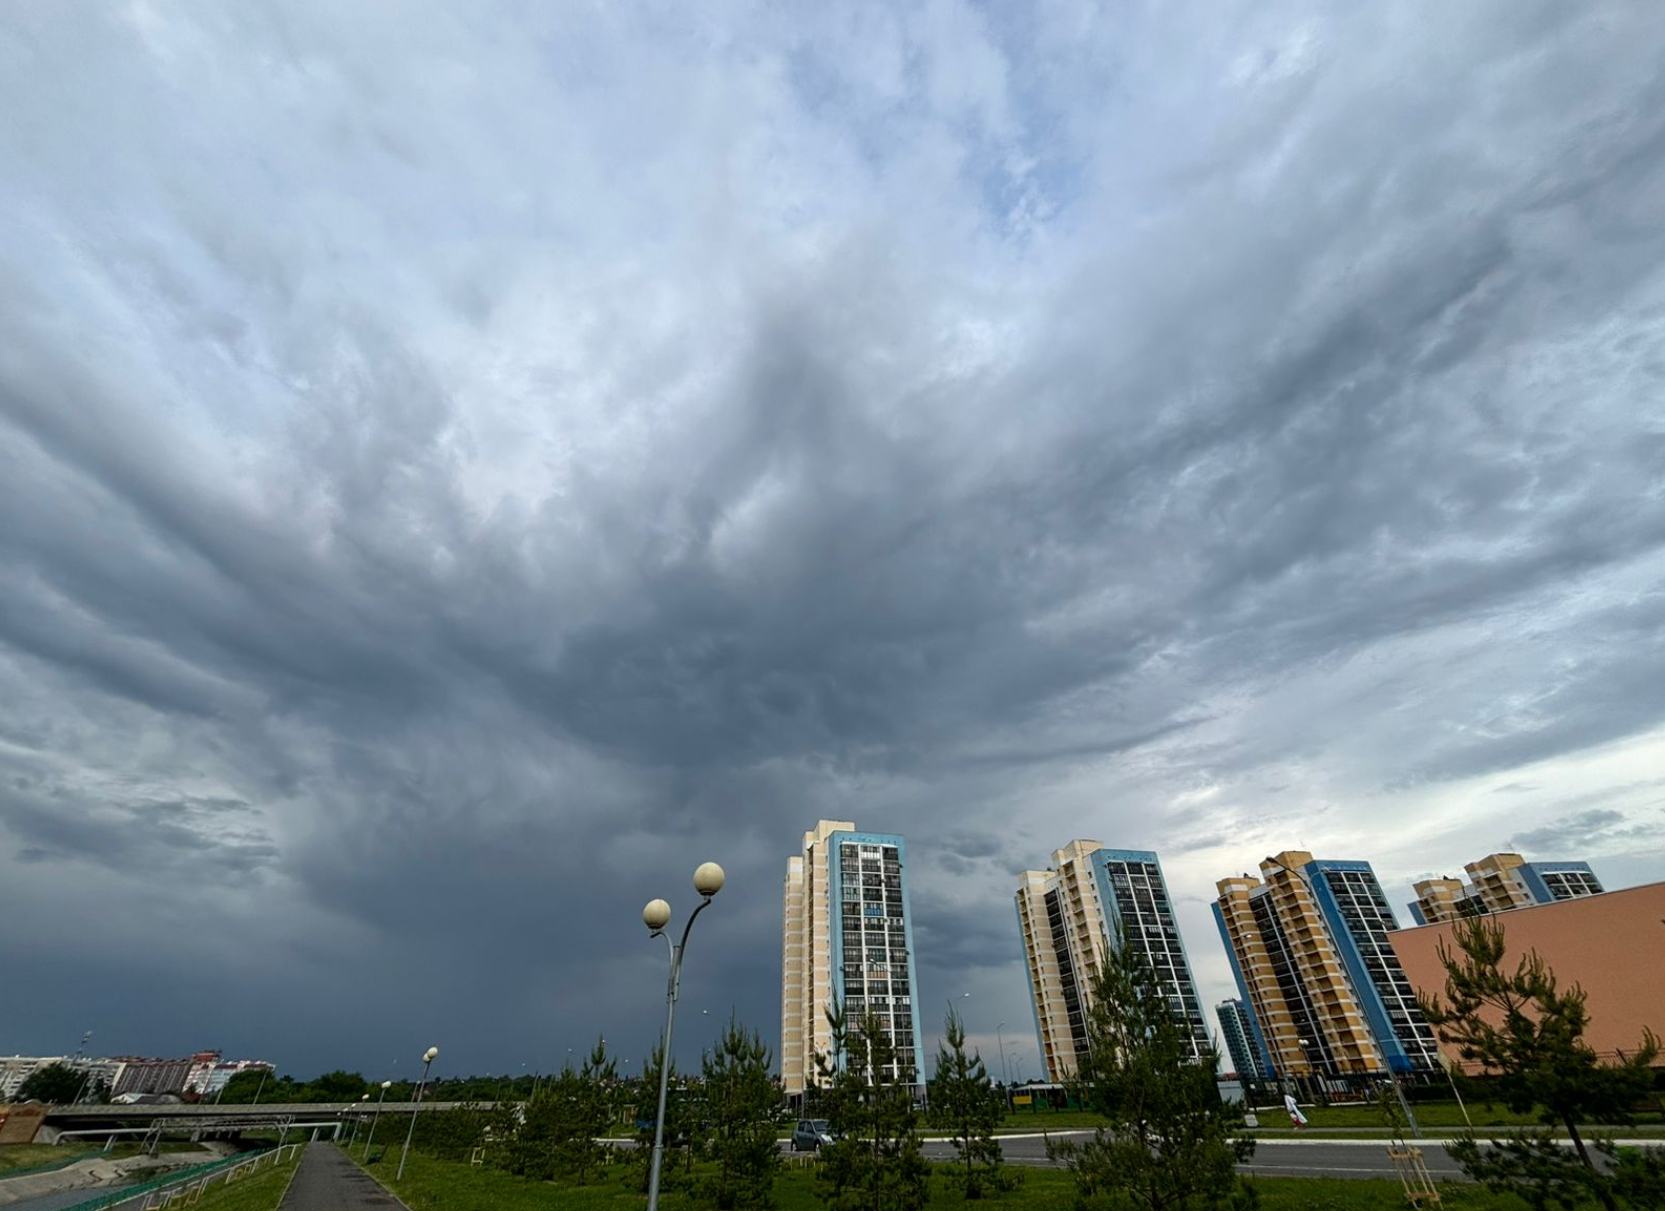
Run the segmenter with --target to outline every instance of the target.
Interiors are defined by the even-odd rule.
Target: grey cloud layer
[[[280,1051],[295,1067],[380,1063],[386,1035],[445,1033],[463,1067],[552,1058],[598,1030],[645,1050],[656,967],[633,913],[710,853],[732,869],[691,994],[772,1023],[781,859],[820,813],[913,833],[927,1002],[974,983],[993,1020],[1023,1021],[1009,876],[1075,834],[1164,849],[1208,989],[1224,987],[1202,906],[1212,878],[1307,836],[1381,861],[1390,881],[1474,857],[1490,839],[1660,855],[1665,831],[1637,765],[1660,753],[1665,561],[1665,237],[1653,218],[1665,196],[1665,27],[1637,8],[1414,7],[1375,17],[1306,6],[1038,10],[1027,21],[948,2],[797,15],[722,9],[671,19],[633,9],[343,22],[328,6],[9,12],[0,45],[0,151],[14,167],[0,183],[0,454],[0,914],[52,899],[35,944],[0,943],[0,961],[44,988],[16,1046],[47,1048],[95,978],[59,965],[65,951],[123,979],[132,1050],[225,1043]],[[1569,831],[1555,802],[1468,793],[1475,780],[1551,784],[1558,770],[1588,797]],[[166,989],[206,943],[219,967],[181,1012]],[[341,1006],[324,1030],[297,1006]]]

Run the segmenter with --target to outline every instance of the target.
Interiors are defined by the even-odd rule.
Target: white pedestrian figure
[[[1299,1129],[1307,1124],[1307,1120],[1298,1107],[1295,1097],[1290,1093],[1285,1093],[1284,1098],[1285,1107],[1295,1129]]]

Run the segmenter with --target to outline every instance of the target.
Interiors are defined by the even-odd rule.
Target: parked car
[[[686,1125],[678,1129],[671,1131],[665,1141],[666,1146],[672,1148],[681,1148],[688,1147],[691,1141],[690,1130]],[[655,1128],[655,1119],[651,1117],[636,1118],[635,1126],[639,1134],[645,1137],[651,1137]]]
[[[793,1152],[806,1151],[817,1151],[825,1144],[830,1144],[835,1141],[827,1120],[813,1120],[805,1119],[798,1121],[791,1137],[791,1147]]]

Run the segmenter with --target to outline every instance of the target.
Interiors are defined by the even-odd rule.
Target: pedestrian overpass
[[[51,1106],[36,1131],[35,1142],[48,1143],[79,1139],[141,1138],[150,1146],[165,1136],[187,1135],[194,1139],[233,1139],[249,1132],[276,1132],[282,1140],[294,1132],[327,1129],[334,1135],[379,1113],[394,1116],[416,1112],[441,1112],[466,1105],[490,1110],[496,1103],[424,1102],[364,1102],[245,1105],[188,1104]]]

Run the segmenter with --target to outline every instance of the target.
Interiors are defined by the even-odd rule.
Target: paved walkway
[[[357,1211],[362,1208],[403,1209],[406,1205],[389,1193],[331,1144],[317,1143],[306,1147],[297,1173],[279,1207],[279,1211]]]

